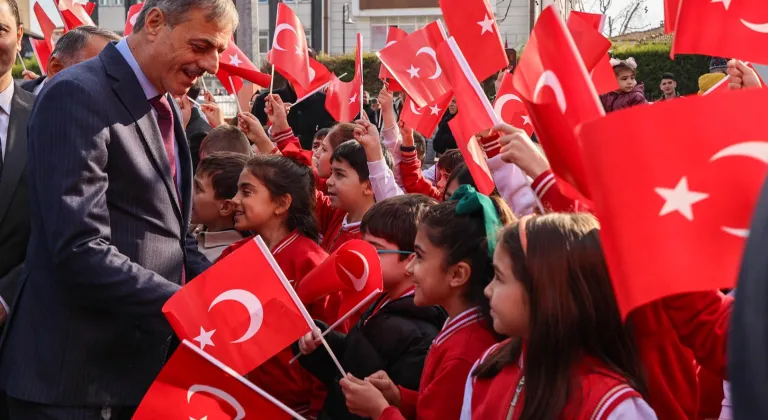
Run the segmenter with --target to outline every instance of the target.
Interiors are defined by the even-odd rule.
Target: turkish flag
[[[495,187],[494,181],[487,164],[485,155],[482,147],[479,143],[472,128],[465,126],[466,119],[457,118],[461,113],[447,123],[448,124],[465,161],[466,166],[470,172],[475,183],[478,191],[486,195],[490,195],[493,191]]]
[[[352,82],[342,82],[333,74],[326,93],[325,106],[330,115],[338,122],[349,122],[355,119],[356,115],[362,115],[362,91],[363,87],[362,70],[362,58],[363,44],[362,35],[358,33],[355,64],[355,74]]]
[[[52,40],[52,36],[56,26],[38,2],[34,3],[33,10],[38,20],[43,36],[43,40],[38,40],[30,38],[30,42],[34,53],[43,73],[47,73],[47,66],[54,47]]]
[[[293,87],[298,99],[297,99],[296,103],[318,92],[328,85],[331,79],[331,73],[323,64],[311,58],[309,59],[310,69],[310,75],[311,83],[306,89],[286,75],[286,77],[290,82]]]
[[[587,69],[598,94],[609,93],[619,88],[608,52],[611,46],[611,42],[602,35],[602,30],[604,22],[604,15],[572,11],[568,17],[567,25]]]
[[[305,32],[299,19],[290,7],[281,2],[278,5],[277,16],[272,48],[267,55],[267,60],[282,74],[306,89],[311,83],[309,58]]]
[[[482,81],[496,74],[501,70],[509,66],[509,60],[492,10],[488,0],[440,0],[440,5],[447,30],[457,43],[465,57],[477,80]]]
[[[143,1],[142,3],[135,4],[130,7],[126,17],[126,22],[123,36],[127,36],[132,33],[139,13],[142,9],[144,5]]]
[[[242,375],[249,372],[297,340],[311,330],[311,319],[261,238],[256,237],[207,270],[170,298],[162,310],[179,338],[189,340]]]
[[[163,368],[145,395],[133,417],[134,420],[150,420],[163,419],[167,420],[264,418],[265,419],[292,419],[293,412],[263,390],[230,370],[209,355],[201,351],[188,341],[184,341]]]
[[[380,259],[375,248],[367,242],[360,240],[352,240],[343,244],[322,263],[305,276],[298,286],[297,293],[303,303],[312,303],[330,294],[342,292],[343,296],[339,316],[343,315],[376,290],[381,290],[383,286],[383,278]]]
[[[388,83],[388,90],[392,92],[398,91],[402,91],[402,87],[396,82],[391,74],[384,65],[380,65],[379,79]],[[391,26],[388,28],[387,39],[385,48],[390,46],[403,39],[408,36],[407,32],[395,26]]]
[[[679,8],[681,0],[664,0],[664,21],[665,33],[669,34],[675,31],[675,27]]]
[[[221,54],[219,62],[219,68],[231,75],[237,76],[253,83],[261,87],[269,87],[271,82],[271,76],[261,72],[258,68],[242,51],[235,43],[233,38],[231,39],[226,50]]]
[[[436,52],[438,48],[446,39],[445,31],[440,20],[438,20],[412,33],[400,41],[381,50],[377,54],[381,62],[388,70],[411,99],[415,102],[417,107],[423,107],[433,103],[452,89],[437,60]]]
[[[594,208],[602,226],[600,235],[620,309],[624,317],[636,307],[666,296],[681,293],[734,287],[750,222],[762,184],[768,172],[768,142],[756,139],[768,139],[768,126],[759,123],[765,119],[764,108],[768,100],[768,89],[748,89],[721,95],[696,96],[618,112],[584,125],[580,133],[589,177],[593,187]],[[707,124],[701,124],[701,115],[717,115]],[[622,141],[616,141],[616,133],[622,133]],[[637,125],[638,120],[652,123]]]
[[[85,4],[81,4],[78,0],[54,0],[66,30],[68,31],[80,26],[97,26],[91,18],[90,15],[94,9],[96,3],[89,2]]]
[[[239,77],[232,75],[220,66],[218,71],[216,75],[219,80],[230,95],[236,95],[243,88],[244,84],[243,79]]]
[[[414,103],[410,98],[406,97],[403,108],[400,114],[400,119],[404,121],[412,128],[421,134],[425,137],[431,137],[435,132],[453,97],[453,93],[449,92],[435,102],[435,103],[425,107],[417,108]]]
[[[455,38],[451,37],[438,48],[437,55],[438,61],[451,86],[457,102],[457,106],[460,111],[453,120],[462,119],[462,127],[474,134],[491,128],[502,121],[496,114],[482,87],[473,74],[458,45]]]
[[[731,57],[759,63],[768,63],[768,49],[764,47],[768,44],[768,10],[765,0],[685,0],[680,7],[672,50],[672,58],[676,54],[698,54],[725,57]]]
[[[604,111],[583,62],[569,33],[554,8],[550,6],[542,12],[533,30],[513,77],[515,87],[520,93],[530,114],[538,139],[545,151],[561,191],[572,199],[588,202],[589,192],[581,149],[575,130],[579,124],[603,116]]]
[[[528,112],[520,96],[519,92],[514,88],[513,77],[508,71],[505,71],[502,80],[494,105],[494,111],[504,122],[518,128],[525,130],[529,137],[534,131]]]

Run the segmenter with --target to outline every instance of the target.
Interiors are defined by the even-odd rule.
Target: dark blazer
[[[202,141],[210,132],[212,128],[198,108],[193,106],[191,112],[190,120],[186,128],[186,135],[189,143],[192,161],[193,163],[193,174],[199,162],[199,152]]]
[[[22,264],[25,258],[30,231],[30,218],[28,202],[28,189],[26,172],[27,158],[27,124],[36,96],[22,89],[16,84],[12,98],[6,148],[2,173],[0,177],[0,297],[10,306],[14,297]]]
[[[21,88],[26,91],[32,93],[33,93],[35,88],[44,82],[47,78],[48,77],[44,75],[34,80],[28,80],[20,83]]]
[[[173,332],[160,311],[165,302],[179,289],[184,266],[189,280],[211,264],[198,252],[195,240],[187,234],[192,196],[191,160],[179,110],[174,104],[175,132],[179,153],[181,186],[179,203],[157,122],[138,80],[113,43],[108,45],[97,57],[64,70],[44,88],[33,109],[29,124],[28,165],[31,231],[25,271],[0,352],[0,382],[10,397],[48,405],[104,407],[137,405],[164,364]]]
[[[436,153],[441,154],[445,153],[447,150],[459,148],[458,147],[449,125],[447,124],[458,114],[451,114],[450,112],[446,112],[439,123],[433,141],[433,148]]]

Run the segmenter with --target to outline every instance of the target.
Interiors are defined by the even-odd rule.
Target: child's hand
[[[299,348],[302,355],[306,355],[310,354],[316,350],[320,346],[321,342],[321,333],[319,329],[313,327],[313,330],[309,333],[299,339]]]
[[[346,377],[341,379],[340,384],[346,399],[346,404],[350,413],[367,418],[378,419],[382,413],[389,405],[383,395],[374,385],[369,382],[358,379],[349,374]]]
[[[248,112],[243,112],[238,115],[238,126],[247,137],[252,144],[256,145],[260,152],[265,153],[270,153],[274,147],[272,143],[260,122],[255,116]]]
[[[398,388],[388,376],[388,374],[384,371],[381,370],[364,379],[374,385],[382,394],[390,405],[400,407],[401,401],[401,395]]]
[[[513,127],[507,124],[501,124],[494,127],[492,130],[501,134],[499,142],[502,147],[500,153],[501,158],[504,162],[514,164],[521,168],[529,176],[534,179],[550,168],[549,163],[537,147],[528,136],[524,130]]]
[[[212,128],[215,128],[221,125],[227,124],[224,117],[218,105],[212,102],[211,102],[201,104],[201,109],[205,115],[208,121]]]
[[[182,115],[183,125],[186,128],[189,123],[191,119],[192,109],[192,105],[189,97],[185,94],[179,98],[175,99],[180,110]]]
[[[375,162],[383,159],[383,154],[379,134],[377,128],[369,122],[365,120],[357,120],[354,132],[355,139],[362,145],[365,150],[367,158],[369,162]]]
[[[378,96],[378,100],[381,106],[381,110],[393,109],[393,97],[392,93],[388,91],[385,85],[381,90]]]
[[[761,87],[760,80],[756,72],[741,61],[733,59],[728,62],[728,68],[727,72],[730,77],[729,82],[729,89],[734,90],[756,87]]]
[[[35,80],[39,78],[40,76],[33,72],[29,70],[24,70],[22,73],[23,79],[26,80]]]
[[[267,96],[265,111],[268,116],[272,126],[273,133],[289,130],[290,128],[287,121],[287,108],[278,94],[272,94],[271,96]]]
[[[405,121],[401,119],[398,124],[402,138],[402,146],[407,147],[414,147],[415,141],[414,142],[413,130]]]

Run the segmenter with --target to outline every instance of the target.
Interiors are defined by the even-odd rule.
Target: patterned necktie
[[[165,95],[161,95],[149,100],[150,103],[157,112],[157,118],[160,131],[170,167],[171,173],[173,179],[174,185],[177,185],[177,173],[173,133],[174,125],[174,121],[173,114],[170,103]]]

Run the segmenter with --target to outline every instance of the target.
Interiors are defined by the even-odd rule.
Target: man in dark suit
[[[106,29],[92,26],[82,26],[69,31],[58,40],[48,62],[47,74],[32,80],[25,81],[21,85],[24,90],[38,94],[47,82],[58,73],[67,68],[98,55],[109,42],[118,41],[122,38],[115,33]]]
[[[0,352],[0,381],[7,394],[11,419],[129,419],[169,355],[172,332],[160,309],[183,284],[211,265],[198,251],[196,241],[187,234],[192,200],[192,164],[179,110],[170,94],[184,94],[200,75],[217,72],[219,53],[225,50],[239,18],[232,0],[146,0],[130,37],[108,46],[96,58],[67,69],[50,81],[36,102],[29,121],[28,161],[31,231],[25,270]]]

